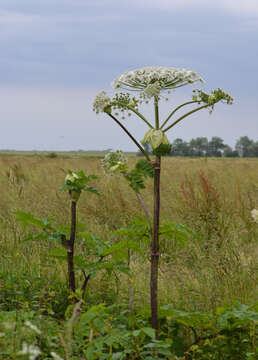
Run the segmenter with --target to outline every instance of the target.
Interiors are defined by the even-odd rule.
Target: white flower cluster
[[[144,90],[145,95],[149,98],[150,98],[154,96],[159,96],[161,90],[161,86],[159,82],[157,81],[153,83],[148,85]]]
[[[64,359],[57,354],[58,353],[52,352],[50,353],[54,360],[62,360]]]
[[[106,174],[110,174],[114,173],[118,170],[121,170],[125,168],[127,164],[128,160],[126,156],[123,151],[119,150],[113,150],[108,153],[105,156],[102,161],[102,167],[104,171]]]
[[[258,222],[258,210],[256,209],[254,209],[251,211],[251,215],[253,219],[257,224]]]
[[[75,172],[72,172],[70,175],[69,172],[65,178],[65,181],[66,183],[69,182],[73,183],[80,178]]]
[[[105,91],[101,91],[96,97],[93,104],[93,109],[97,114],[101,112],[105,112],[107,108],[108,108],[112,105],[111,100],[107,95]]]
[[[123,88],[127,90],[131,90],[140,91],[143,97],[151,97],[159,94],[161,90],[168,90],[180,87],[189,84],[191,84],[197,81],[204,82],[200,75],[190,70],[168,67],[152,66],[154,67],[146,67],[132,71],[127,72],[121,75],[115,79],[112,83],[112,87],[116,89]]]
[[[36,346],[27,344],[28,343],[23,342],[22,346],[22,350],[16,355],[28,355],[29,359],[30,360],[35,360],[41,353],[40,349]]]
[[[34,325],[29,321],[26,321],[24,324],[39,335],[41,334],[41,331]]]

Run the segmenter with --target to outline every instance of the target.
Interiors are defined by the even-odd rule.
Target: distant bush
[[[56,152],[51,152],[47,154],[46,157],[49,158],[57,158],[58,156]]]

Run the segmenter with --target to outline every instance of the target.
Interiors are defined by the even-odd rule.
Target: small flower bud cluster
[[[143,145],[147,142],[149,142],[153,150],[157,148],[162,144],[165,145],[169,145],[169,142],[167,137],[163,131],[159,129],[160,130],[154,129],[149,129],[145,134],[143,140],[141,141]]]
[[[211,108],[210,112],[212,112],[213,109],[216,102],[223,101],[223,100],[228,104],[232,104],[233,102],[233,98],[227,93],[222,90],[223,89],[218,88],[218,89],[212,91],[211,94],[208,94],[199,89],[193,90],[194,95],[192,97],[193,100],[198,102],[199,104],[204,103],[205,103],[210,106],[211,106]]]
[[[75,183],[76,181],[77,180],[81,178],[74,172],[71,172],[70,174],[69,172],[65,178],[65,182],[66,184]]]
[[[127,167],[127,164],[128,160],[126,156],[123,151],[119,150],[113,150],[106,154],[103,160],[102,161],[102,167],[105,173],[110,175],[115,173],[116,172],[121,171],[125,171]]]
[[[223,101],[223,100],[228,104],[232,104],[233,102],[233,98],[227,93],[222,90],[223,89],[217,88],[219,89],[214,90],[209,97],[209,101],[213,104],[217,103],[215,102]]]
[[[138,110],[138,106],[139,102],[135,97],[131,97],[129,93],[117,93],[112,100],[112,110],[118,111],[114,114],[117,116],[118,116],[120,111],[122,114],[122,119],[125,119],[124,113],[126,112],[129,117],[131,116],[131,110],[133,109]]]
[[[96,97],[93,104],[93,112],[94,110],[97,114],[101,112],[110,112],[111,107],[112,103],[110,98],[107,96],[105,91],[101,91]]]
[[[253,219],[257,224],[258,222],[258,210],[256,209],[254,209],[251,211],[251,215]]]

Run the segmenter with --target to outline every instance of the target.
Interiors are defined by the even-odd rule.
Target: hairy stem
[[[156,337],[158,337],[158,326],[159,328],[158,321],[158,277],[159,255],[159,232],[160,210],[160,172],[161,158],[157,156],[154,165],[154,207],[153,230],[151,246],[151,273],[150,286],[151,304],[152,322],[152,326],[154,330],[155,328],[156,333]]]
[[[159,100],[157,96],[154,96],[154,101],[155,117],[155,128],[158,129],[159,129],[159,115],[158,100]]]
[[[158,321],[158,276],[159,254],[159,232],[160,210],[160,173],[161,157],[156,155],[155,163],[153,164],[154,170],[154,200],[153,223],[153,227],[152,240],[150,245],[151,257],[151,266],[150,287],[151,309],[151,314],[152,328],[155,329],[156,334],[156,338],[158,338],[158,330],[159,326]],[[154,97],[155,119],[155,123],[156,129],[159,129],[159,118],[158,97],[156,96]]]
[[[76,288],[75,282],[74,261],[73,262],[74,252],[74,246],[76,230],[76,203],[75,201],[71,201],[71,225],[70,238],[68,244],[67,259],[68,257],[68,278],[69,288],[71,292],[75,292]]]

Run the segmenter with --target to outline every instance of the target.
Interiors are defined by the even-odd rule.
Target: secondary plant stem
[[[204,105],[193,110],[185,114],[179,118],[173,123],[165,129],[164,128],[164,133],[170,129],[186,117],[202,109],[206,108],[211,105],[206,104],[208,105]]]
[[[175,113],[177,111],[183,107],[190,104],[196,103],[196,101],[190,101],[188,102],[187,102],[183,104],[180,105],[171,112],[167,118],[163,123],[161,127],[160,126],[161,130]]]
[[[136,145],[146,158],[149,161],[151,161],[147,153],[144,149],[133,136],[124,126],[122,123],[111,114],[108,113],[109,116],[118,124],[131,139]]]
[[[73,263],[74,251],[74,246],[76,230],[76,203],[75,201],[71,201],[71,227],[69,243],[68,242],[69,247],[67,252],[68,264],[68,276],[69,288],[71,292],[75,292],[76,288],[75,281],[74,262]]]

